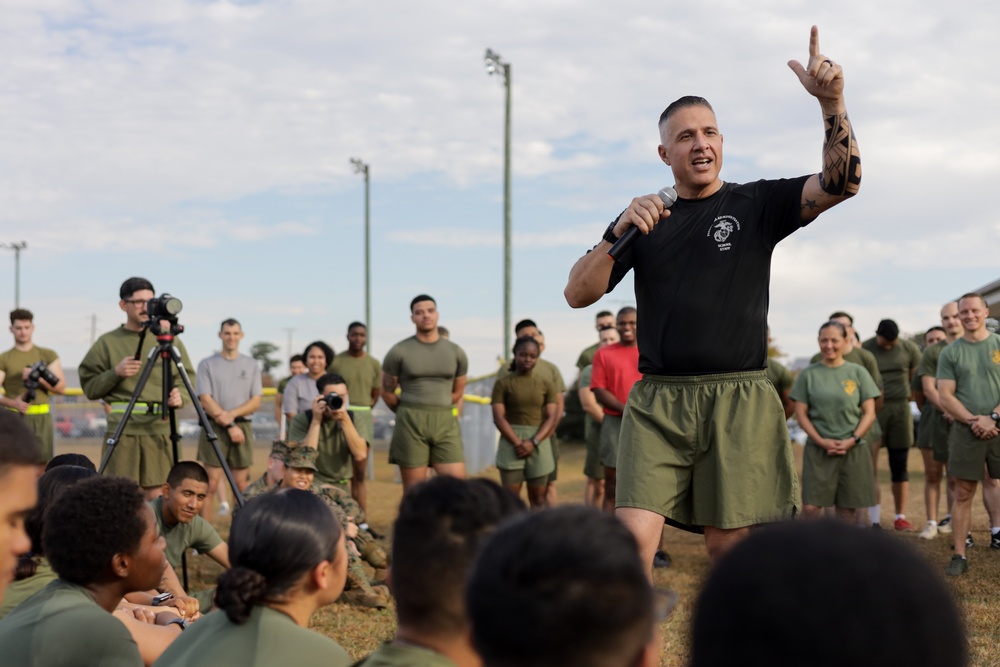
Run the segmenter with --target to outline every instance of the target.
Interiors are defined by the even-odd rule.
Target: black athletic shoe
[[[948,534],[952,533],[951,520],[950,515],[942,519],[938,524],[938,533]]]
[[[992,549],[1000,549],[1000,534],[992,534],[991,538],[990,547]]]
[[[873,523],[871,526],[872,529],[881,530],[881,527],[880,523]]]
[[[666,568],[671,566],[672,562],[670,556],[665,551],[659,550],[654,554],[653,567],[656,568]],[[1000,539],[998,539],[998,544],[997,548],[1000,548]]]
[[[974,547],[974,542],[973,537],[971,532],[967,532],[966,543],[966,548],[970,548]]]

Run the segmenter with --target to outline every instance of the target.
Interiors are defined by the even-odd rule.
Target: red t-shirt
[[[637,344],[630,347],[624,346],[620,343],[615,343],[598,350],[594,358],[590,387],[609,390],[622,403],[626,402],[632,387],[642,376],[638,369],[639,357],[639,350]],[[619,416],[623,413],[603,408],[604,413],[613,416]]]

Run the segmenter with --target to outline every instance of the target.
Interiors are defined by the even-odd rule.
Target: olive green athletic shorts
[[[529,480],[529,484],[533,486],[546,486],[549,476],[555,468],[555,463],[549,438],[542,440],[528,458],[519,458],[512,443],[505,438],[501,437],[497,451],[496,464],[501,473],[516,473],[512,477],[519,477],[519,481]],[[538,426],[512,425],[512,429],[519,438],[528,439],[538,431]],[[506,482],[511,484],[518,483],[514,481]]]
[[[547,483],[550,484],[556,482],[558,477],[558,468],[560,452],[560,443],[557,435],[554,431],[549,439],[553,457],[554,465],[552,472],[550,472],[547,479]]]
[[[620,445],[620,439],[622,420],[622,416],[617,416],[605,414],[604,419],[601,425],[600,442],[600,459],[601,465],[607,468],[617,468]]]
[[[947,464],[949,476],[964,480],[979,481],[984,480],[984,462],[990,477],[995,478],[1000,478],[1000,436],[995,437],[988,440],[982,440],[975,436],[967,424],[956,421],[950,426],[948,444],[949,454]]]
[[[396,414],[396,422],[390,442],[389,463],[398,465],[403,468],[414,468],[427,466],[436,463],[464,463],[464,452],[459,422],[452,413],[452,407],[428,406],[409,404],[400,404]]]
[[[591,417],[587,415],[584,422],[584,434],[586,446],[586,455],[584,469],[584,473],[587,478],[595,480],[603,480],[605,475],[604,468],[600,461],[599,453],[601,424],[597,422]]]
[[[46,463],[54,456],[54,426],[52,414],[46,414],[24,415],[25,424],[34,435],[38,441],[42,451],[41,463]]]
[[[836,507],[848,509],[856,509],[870,507],[876,503],[874,488],[874,469],[870,446],[863,440],[852,448],[843,456],[830,456],[809,438],[805,446],[803,458],[802,489],[802,503],[820,507]]]
[[[172,455],[172,445],[167,434],[142,435],[124,434],[115,446],[104,472],[105,475],[123,476],[135,480],[144,488],[160,486],[164,483],[173,464]],[[105,442],[113,435],[113,431],[105,434]],[[102,447],[102,460],[107,447],[105,443]]]
[[[881,441],[883,435],[881,427],[876,417],[868,431],[862,439],[866,441],[870,445],[874,445],[874,443]]]
[[[361,437],[365,439],[370,445],[374,440],[374,429],[373,414],[371,410],[360,410],[349,408],[348,409],[352,417],[353,424]]]
[[[882,431],[882,446],[893,449],[908,449],[914,446],[913,419],[908,400],[900,399],[891,399],[884,402],[882,410],[877,414],[877,419]]]
[[[927,404],[922,412],[917,435],[918,444],[921,449],[932,449],[934,460],[939,462],[946,463],[948,458],[948,444],[950,425],[939,410],[932,405]]]
[[[250,422],[235,422],[245,436],[245,442],[240,445],[234,445],[227,429],[217,424],[212,424],[213,432],[218,436],[218,444],[230,469],[237,470],[251,467],[253,463],[253,437],[252,426]],[[196,460],[207,466],[221,467],[217,456],[209,441],[204,429],[201,429]]]
[[[791,518],[797,513],[798,483],[783,408],[775,390],[762,370],[700,376],[668,377],[647,375],[633,386],[623,418],[617,469],[617,507],[641,508],[662,515],[668,524],[699,533],[705,526],[732,529]]]

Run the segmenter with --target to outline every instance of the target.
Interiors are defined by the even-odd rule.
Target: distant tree
[[[272,343],[264,341],[255,343],[251,346],[250,351],[251,356],[261,364],[262,374],[270,376],[270,371],[280,365],[280,361],[270,357],[274,352],[278,351],[278,347]]]

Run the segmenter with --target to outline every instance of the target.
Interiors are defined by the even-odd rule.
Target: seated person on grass
[[[118,477],[97,477],[80,481],[65,491],[46,513],[42,540],[45,554],[58,577],[39,592],[21,604],[0,622],[0,654],[3,664],[21,667],[90,667],[96,665],[120,667],[142,666],[144,662],[136,643],[124,625],[112,615],[127,592],[154,588],[159,582],[166,566],[165,545],[141,488],[134,481]],[[164,624],[182,623],[174,614],[159,614],[155,621]]]

